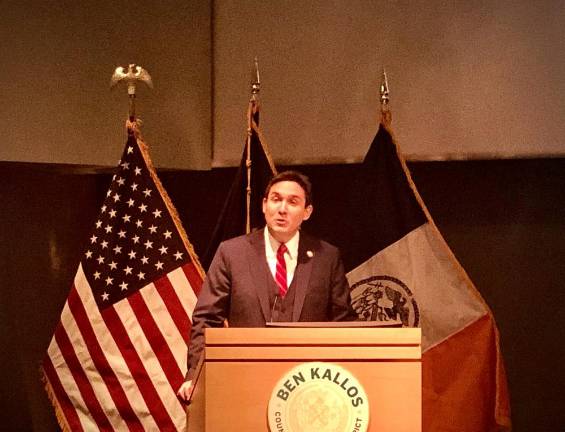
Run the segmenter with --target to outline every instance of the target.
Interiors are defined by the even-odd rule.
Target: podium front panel
[[[294,367],[312,361],[325,362],[343,367],[359,381],[365,390],[370,408],[368,431],[378,432],[421,432],[421,368],[420,329],[272,329],[214,329],[206,334],[206,356],[203,385],[205,418],[204,431],[268,431],[267,409],[272,393],[280,379]],[[193,427],[189,432],[196,432],[199,428]]]
[[[268,362],[256,362],[251,366],[245,362],[230,362],[207,365],[206,391],[207,395],[206,413],[221,413],[221,415],[206,415],[206,431],[234,431],[243,430],[268,431],[267,408],[272,391],[281,377],[299,363],[295,362],[276,363]],[[351,362],[334,363],[345,368],[361,382],[367,394],[370,405],[369,431],[382,432],[416,432],[421,430],[421,368],[419,362],[373,362],[369,363]]]

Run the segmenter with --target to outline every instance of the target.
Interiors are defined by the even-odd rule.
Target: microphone
[[[278,293],[275,297],[273,305],[271,312],[271,317],[270,322],[273,323],[273,316],[276,308],[277,302],[279,298],[279,297]]]

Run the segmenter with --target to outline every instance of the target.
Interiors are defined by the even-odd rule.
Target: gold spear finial
[[[389,88],[387,76],[385,68],[383,66],[382,81],[380,87],[380,93],[381,115],[381,122],[386,126],[390,125],[391,121],[391,114],[389,108],[390,97],[389,96]]]
[[[255,73],[251,85],[251,89],[252,99],[256,101],[258,95],[260,91],[260,79],[258,61],[257,57],[256,56],[254,60],[255,68]]]
[[[389,99],[389,89],[386,71],[383,67],[382,80],[382,82],[380,86],[380,97],[381,105],[382,109],[388,109]]]

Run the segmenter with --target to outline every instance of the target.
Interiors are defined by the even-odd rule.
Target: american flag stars
[[[186,363],[187,336],[190,332],[190,320],[203,275],[196,257],[191,254],[190,246],[179,221],[150,161],[147,145],[130,132],[123,154],[97,215],[94,219],[68,299],[43,363],[42,369],[48,391],[72,430],[181,430],[186,422],[186,414],[175,393],[183,379]]]
[[[90,247],[84,255],[83,266],[92,288],[99,307],[106,307],[141,289],[148,283],[178,266],[188,255],[177,229],[157,186],[151,176],[139,149],[137,146],[128,146],[123,156],[106,196],[89,242]]]

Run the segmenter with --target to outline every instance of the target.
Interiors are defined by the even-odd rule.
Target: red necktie
[[[288,250],[285,244],[281,243],[277,251],[277,256],[276,273],[275,278],[276,282],[279,287],[279,294],[281,298],[284,298],[288,290],[287,281],[286,263],[285,260],[284,255]]]

